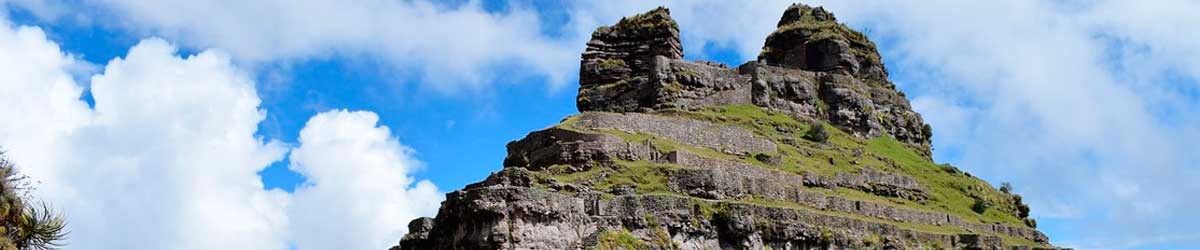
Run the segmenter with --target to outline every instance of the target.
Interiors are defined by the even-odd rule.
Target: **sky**
[[[35,183],[36,195],[69,216],[68,249],[384,249],[398,242],[411,218],[434,215],[444,195],[500,169],[506,143],[574,114],[579,57],[593,29],[663,4],[680,25],[686,59],[718,61],[735,66],[755,58],[789,1],[394,1],[264,0],[260,1],[0,0],[0,121],[0,145]],[[934,157],[993,183],[1010,182],[1032,208],[1032,215],[1055,244],[1080,249],[1194,249],[1200,246],[1200,182],[1200,147],[1200,65],[1200,2],[1184,0],[1134,1],[805,1],[830,10],[842,21],[876,41],[892,79],[934,129]]]

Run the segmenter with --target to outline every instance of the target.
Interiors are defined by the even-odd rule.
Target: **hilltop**
[[[950,165],[936,164],[931,158],[930,140],[933,131],[890,80],[874,43],[821,8],[795,4],[785,10],[775,32],[769,35],[757,60],[733,67],[717,63],[684,60],[679,28],[667,9],[661,7],[595,30],[581,59],[577,115],[508,144],[504,168],[482,181],[448,194],[436,218],[416,218],[396,249],[1055,249],[1029,216],[1029,207],[1007,187],[999,189]]]

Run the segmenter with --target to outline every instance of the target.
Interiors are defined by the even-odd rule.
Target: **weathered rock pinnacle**
[[[635,111],[639,108],[662,102],[669,83],[656,74],[663,64],[659,61],[681,60],[683,55],[677,23],[671,18],[667,9],[660,7],[649,12],[623,19],[615,25],[600,27],[593,34],[582,57],[580,71],[580,92],[576,103],[581,111],[592,110],[617,111]]]

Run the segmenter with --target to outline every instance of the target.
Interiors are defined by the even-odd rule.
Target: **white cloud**
[[[69,249],[286,249],[291,241],[303,249],[383,249],[397,241],[409,219],[433,215],[441,194],[429,181],[414,183],[407,174],[420,162],[383,127],[375,127],[378,117],[368,112],[333,112],[317,115],[302,132],[300,147],[292,154],[293,168],[308,176],[310,182],[293,196],[279,190],[264,190],[257,172],[283,157],[288,148],[278,142],[267,142],[254,135],[264,116],[253,82],[221,53],[207,52],[180,58],[174,47],[161,39],[148,39],[131,48],[127,56],[109,61],[102,73],[90,78],[94,109],[78,99],[84,89],[74,82],[69,71],[82,63],[65,54],[36,27],[12,28],[0,18],[0,69],[0,143],[25,174],[37,182],[37,194],[69,216]]]
[[[458,5],[425,1],[342,1],[320,0],[288,1],[239,1],[235,0],[203,1],[178,0],[162,1],[116,0],[87,0],[74,4],[73,11],[98,24],[181,41],[187,47],[200,49],[217,48],[229,51],[238,62],[266,62],[339,56],[347,58],[366,58],[390,63],[406,77],[422,78],[427,88],[447,92],[460,90],[487,91],[483,87],[493,81],[512,79],[510,75],[547,77],[551,86],[557,88],[565,85],[576,66],[584,42],[576,37],[553,39],[542,35],[543,25],[536,12],[515,6],[505,13],[489,13],[476,1]],[[56,1],[21,1],[11,3],[26,9],[37,10],[51,9],[44,6],[63,6]],[[495,69],[511,70],[512,74],[496,74]],[[53,11],[36,11],[54,19]]]
[[[289,215],[292,222],[291,231],[299,249],[386,249],[395,244],[403,234],[409,221],[418,216],[428,216],[436,213],[443,194],[429,181],[414,182],[408,173],[421,164],[412,157],[413,152],[391,136],[387,127],[377,126],[378,118],[374,113],[361,111],[352,112],[336,110],[318,114],[311,118],[300,132],[300,146],[291,153],[291,168],[308,177],[308,183],[296,190]]]
[[[11,155],[30,177],[40,182],[38,190],[42,197],[70,214],[71,247],[102,249],[275,249],[284,247],[286,193],[278,191],[264,191],[256,171],[281,158],[286,148],[254,137],[256,125],[263,118],[251,81],[232,67],[223,55],[207,52],[184,59],[174,55],[175,49],[162,40],[146,40],[131,49],[127,57],[111,61],[101,74],[92,78],[92,94],[96,101],[94,111],[79,99],[82,89],[73,82],[67,72],[74,60],[62,53],[39,29],[24,27],[14,31],[6,25],[0,31],[1,68],[9,70],[0,75],[4,95],[1,114],[8,118],[0,132],[0,143],[11,150]]]
[[[23,163],[36,162],[40,165],[59,165],[62,159],[48,150],[59,147],[57,138],[76,130],[91,120],[90,113],[86,104],[77,100],[82,90],[64,69],[77,62],[71,57],[60,52],[57,44],[47,40],[45,35],[39,28],[23,27],[12,29],[5,19],[0,19],[0,55],[0,76],[0,117],[4,117],[4,122],[0,122],[0,136],[3,140],[0,146],[13,155],[22,155],[16,162]],[[52,168],[31,168],[23,171],[36,176],[52,176],[56,174]],[[20,148],[9,144],[22,144]]]

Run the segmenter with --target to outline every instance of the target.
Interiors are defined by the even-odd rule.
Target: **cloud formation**
[[[412,157],[413,152],[392,137],[387,127],[377,125],[379,117],[372,112],[335,110],[318,114],[310,119],[300,133],[300,147],[292,151],[290,168],[308,177],[307,185],[297,188],[289,214],[292,234],[299,249],[386,249],[396,244],[411,218],[435,214],[443,195],[430,181],[415,182],[407,173],[421,164]]]
[[[2,99],[6,120],[0,141],[29,176],[40,182],[41,195],[70,215],[71,242],[99,249],[209,249],[218,248],[275,249],[283,247],[284,238],[286,194],[280,191],[264,191],[256,171],[281,158],[286,148],[253,136],[257,124],[263,117],[251,82],[243,74],[237,73],[222,55],[206,52],[186,59],[174,56],[174,48],[162,40],[146,40],[131,49],[127,57],[110,62],[102,74],[92,77],[92,94],[96,101],[94,110],[78,99],[82,91],[64,70],[73,60],[65,55],[36,28],[20,28],[14,32],[5,26],[0,37],[4,52],[3,68],[21,70],[2,74],[5,78],[1,92],[22,97]],[[215,221],[236,221],[236,224],[211,223]]]
[[[185,47],[201,49],[216,48],[228,51],[236,61],[249,63],[298,61],[335,56],[385,62],[407,78],[418,78],[430,89],[446,92],[463,90],[484,91],[487,84],[512,75],[548,78],[550,87],[562,87],[574,68],[584,44],[574,37],[552,38],[544,35],[542,22],[534,11],[515,4],[504,13],[488,13],[478,1],[454,4],[425,1],[341,1],[319,0],[285,1],[244,1],[230,0],[208,1],[172,0],[164,1],[114,0],[86,0],[67,5],[60,1],[35,1],[15,0],[12,5],[27,9],[46,20],[64,20],[118,28],[145,35],[160,36],[182,43]],[[510,74],[498,74],[495,70],[506,70]],[[63,13],[79,13],[73,16]]]
[[[125,57],[112,60],[90,81],[94,108],[79,99],[84,89],[73,81],[67,70],[79,61],[66,54],[37,27],[11,28],[6,22],[0,25],[0,75],[0,143],[27,176],[37,182],[37,194],[69,216],[69,247],[85,249],[285,249],[294,241],[301,249],[384,248],[400,238],[407,220],[420,215],[431,216],[441,198],[439,190],[427,181],[415,183],[408,174],[419,162],[411,157],[412,152],[394,139],[385,127],[374,127],[378,119],[372,112],[336,112],[317,114],[302,133],[301,144],[292,155],[292,167],[309,177],[311,182],[292,195],[279,190],[265,190],[257,172],[283,157],[289,148],[283,144],[254,136],[265,111],[258,109],[260,100],[248,75],[236,69],[226,55],[209,51],[183,57],[176,55],[176,47],[160,39],[146,39],[130,49]]]

